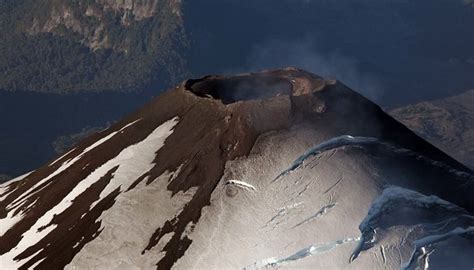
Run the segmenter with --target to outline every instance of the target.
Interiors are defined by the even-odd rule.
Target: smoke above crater
[[[315,44],[314,39],[305,38],[300,40],[279,40],[277,39],[267,40],[262,43],[255,46],[250,54],[247,61],[248,65],[248,70],[257,70],[279,68],[290,66],[297,67],[327,78],[336,79],[368,98],[375,102],[379,102],[383,99],[384,89],[383,84],[373,75],[367,72],[361,71],[361,62],[353,58],[349,57],[337,52],[337,50],[325,52]]]

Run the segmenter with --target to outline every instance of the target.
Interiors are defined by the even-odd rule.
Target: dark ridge
[[[335,84],[326,86],[324,91],[320,91],[311,96],[298,96],[292,98],[293,103],[293,107],[303,121],[314,121],[314,123],[322,121],[317,119],[310,120],[311,100],[322,100],[325,104],[325,123],[320,125],[329,128],[335,128],[340,130],[344,130],[345,134],[349,134],[359,136],[370,136],[379,138],[384,140],[407,148],[417,152],[434,160],[443,162],[458,170],[471,173],[471,170],[448,155],[432,145],[386,113],[377,105],[342,83],[338,82]],[[363,122],[369,123],[361,128]]]

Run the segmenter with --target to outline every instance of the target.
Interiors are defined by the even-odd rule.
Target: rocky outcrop
[[[161,1],[157,0],[147,0],[143,1],[135,0],[121,0],[117,1],[111,0],[97,0],[98,5],[103,5],[104,11],[111,10],[122,13],[128,17],[133,17],[134,20],[141,20],[145,18],[148,18],[154,15],[157,11],[158,6]]]
[[[79,2],[59,1],[51,2],[50,7],[49,14],[46,18],[34,17],[32,25],[28,32],[33,35],[41,33],[52,33],[58,35],[66,35],[71,32],[79,36],[79,41],[93,50],[104,48],[113,48],[119,50],[128,51],[123,43],[126,43],[126,38],[117,40],[111,37],[111,32],[117,32],[117,29],[112,29],[118,27],[125,31],[135,23],[158,15],[162,24],[162,28],[170,27],[174,24],[179,25],[182,23],[181,13],[182,5],[180,0],[148,0],[144,1],[136,0],[122,0],[118,1],[106,0],[94,0],[96,1]],[[115,25],[116,19],[120,22],[119,26]],[[39,16],[44,17],[44,13]]]

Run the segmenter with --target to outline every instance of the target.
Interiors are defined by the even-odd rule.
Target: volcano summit
[[[474,266],[474,176],[470,170],[423,140],[386,114],[377,106],[337,81],[325,79],[298,69],[290,68],[231,76],[211,76],[187,81],[161,95],[142,108],[111,127],[84,140],[63,156],[24,176],[0,185],[0,268],[77,269],[255,269],[276,267],[323,269],[416,269],[468,268]]]

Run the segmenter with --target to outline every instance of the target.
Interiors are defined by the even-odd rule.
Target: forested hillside
[[[165,84],[178,79],[185,75],[185,61],[182,55],[187,43],[182,21],[182,9],[180,0],[147,0],[143,1],[131,0],[126,1],[96,0],[79,1],[69,0],[2,0],[0,4],[0,83],[0,89],[9,90],[25,90],[45,92],[59,92],[83,90],[101,91],[106,90],[135,90],[158,81]]]
[[[428,141],[474,170],[474,89],[459,95],[448,98],[423,102],[395,109],[389,112],[394,117]]]

